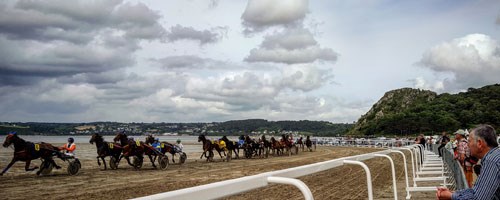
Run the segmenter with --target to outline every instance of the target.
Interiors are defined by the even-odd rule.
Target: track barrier
[[[373,200],[373,192],[370,169],[362,161],[378,157],[384,157],[389,159],[391,166],[394,198],[397,199],[397,186],[394,163],[392,159],[388,154],[395,153],[403,156],[406,188],[406,200],[411,198],[410,192],[429,192],[436,191],[436,186],[430,187],[418,187],[418,183],[424,181],[443,181],[443,186],[451,186],[455,189],[460,189],[466,187],[465,179],[460,167],[455,166],[457,160],[450,159],[451,152],[444,152],[444,162],[440,159],[436,159],[437,146],[432,152],[427,150],[421,145],[413,145],[395,148],[392,144],[393,148],[375,152],[353,156],[346,157],[280,170],[274,171],[233,179],[198,186],[137,198],[139,200],[182,199],[214,199],[226,197],[259,188],[266,187],[271,183],[286,184],[292,185],[299,189],[306,200],[313,200],[314,198],[310,190],[306,184],[297,178],[327,170],[348,164],[360,165],[365,170],[366,174],[368,197],[369,200]],[[409,152],[411,160],[412,172],[411,176],[409,176],[406,156],[403,151]],[[413,186],[409,187],[409,177],[411,177],[413,182]],[[441,175],[437,177],[424,177],[427,175]],[[449,179],[445,175],[453,177]]]

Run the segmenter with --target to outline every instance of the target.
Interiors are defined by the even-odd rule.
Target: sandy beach
[[[17,162],[4,176],[0,177],[0,191],[3,199],[30,199],[42,197],[46,199],[124,199],[137,197],[215,182],[230,179],[319,162],[341,157],[378,151],[381,149],[367,148],[341,147],[327,147],[319,146],[315,152],[300,152],[299,155],[275,157],[271,156],[266,159],[234,159],[230,162],[222,162],[219,156],[215,156],[215,162],[208,163],[200,159],[201,146],[196,144],[187,144],[188,148],[195,149],[199,146],[199,151],[188,152],[188,159],[184,165],[170,163],[169,167],[165,170],[154,169],[146,157],[142,169],[136,171],[123,160],[117,170],[104,170],[96,164],[96,149],[94,145],[86,144],[78,144],[78,156],[82,163],[82,168],[77,176],[71,176],[66,173],[67,164],[59,160],[55,161],[64,168],[59,170],[54,169],[51,175],[45,176],[36,176],[34,172],[24,172],[24,162]],[[300,178],[311,188],[316,199],[365,199],[367,195],[365,175],[361,167],[347,165]],[[374,198],[379,199],[393,199],[391,185],[390,165],[386,159],[377,158],[366,161],[371,170],[374,189]],[[302,199],[301,194],[291,186],[275,185],[272,186],[230,197],[226,199]],[[401,170],[403,165],[401,155],[392,155],[397,167],[398,189],[400,199],[404,199],[404,171]],[[11,159],[13,150],[9,148],[1,148],[0,153],[0,167],[5,167]],[[40,160],[33,160],[32,165],[40,165]],[[431,197],[431,194],[421,197]]]

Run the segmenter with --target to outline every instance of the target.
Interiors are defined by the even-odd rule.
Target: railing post
[[[402,155],[403,159],[405,176],[406,187],[407,189],[409,187],[408,176],[407,168],[406,157],[404,153],[398,150],[391,150],[391,152],[398,153]],[[408,199],[411,197],[409,192],[406,188],[407,196],[407,200]]]
[[[368,200],[373,200],[373,194],[372,187],[371,174],[369,169],[366,164],[362,163],[364,162],[349,160],[344,160],[344,163],[347,164],[351,164],[360,165],[365,170],[366,174],[368,194]]]
[[[312,193],[305,183],[297,179],[281,177],[275,177],[271,176],[266,178],[269,183],[274,183],[287,184],[292,185],[296,187],[301,191],[304,196],[305,200],[314,200]]]
[[[394,163],[391,157],[387,155],[381,154],[374,154],[374,156],[380,157],[384,157],[388,159],[389,159],[391,166],[392,175],[393,183],[393,187],[394,199],[397,200],[397,187],[395,171]]]
[[[415,178],[416,178],[415,171],[415,166],[414,162],[413,149],[404,147],[405,148],[400,148],[403,150],[408,150],[410,153],[412,162],[412,166],[413,178],[412,177],[414,187],[416,187],[416,183]]]

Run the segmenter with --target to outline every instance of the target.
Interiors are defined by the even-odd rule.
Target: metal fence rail
[[[300,189],[306,199],[313,199],[309,189],[304,183],[296,178],[307,175],[316,173],[344,165],[345,164],[357,164],[362,166],[366,170],[367,181],[368,199],[373,199],[370,171],[369,170],[364,163],[358,162],[393,153],[397,153],[402,154],[401,151],[388,149],[381,151],[360,155],[345,157],[327,161],[275,171],[223,181],[179,190],[142,197],[136,199],[147,199],[151,200],[168,199],[213,199],[225,197],[256,189],[267,186],[270,182],[275,183],[290,184],[295,186]],[[392,173],[394,174],[393,162],[391,158],[386,156],[390,161],[392,168]],[[414,149],[418,147],[414,145],[413,146],[409,146],[406,148]],[[395,178],[393,178],[393,188],[396,186]],[[406,176],[406,182],[408,188],[408,176]],[[407,173],[407,169],[405,164],[405,176]],[[398,192],[394,190],[394,196]],[[396,195],[394,199],[398,199]],[[403,153],[403,158],[406,160]]]
[[[441,153],[443,158],[442,158],[446,166],[446,173],[450,180],[451,185],[447,187],[455,190],[459,190],[469,188],[466,180],[464,172],[458,161],[454,159],[454,152],[450,151],[445,148],[441,148]],[[438,153],[438,145],[433,145],[433,152]]]
[[[212,199],[221,198],[268,186],[269,183],[288,184],[295,186],[301,191],[306,200],[312,200],[313,196],[309,188],[303,182],[296,178],[315,173],[327,170],[347,164],[353,164],[360,165],[365,171],[367,182],[368,200],[373,199],[370,170],[362,161],[377,157],[384,157],[389,159],[393,176],[394,198],[397,199],[396,181],[394,175],[395,171],[393,161],[387,154],[396,153],[402,155],[405,164],[404,166],[406,186],[406,198],[411,199],[410,191],[417,186],[415,180],[419,171],[423,168],[424,164],[420,159],[425,160],[426,156],[425,148],[421,145],[412,145],[399,148],[388,149],[371,153],[340,158],[302,166],[275,171],[268,172],[255,175],[208,184],[189,188],[142,197],[136,199],[149,199],[153,200],[166,199]],[[449,178],[445,180],[445,184],[452,184],[448,186],[452,189],[462,189],[467,187],[464,174],[458,162],[453,159],[453,154],[449,151],[443,149],[443,160],[445,164],[445,173]],[[402,150],[410,152],[411,164],[412,168],[411,175],[408,174],[408,168],[406,165],[407,160]],[[413,177],[413,187],[409,187],[409,177]],[[432,151],[437,152],[437,145],[433,146]]]

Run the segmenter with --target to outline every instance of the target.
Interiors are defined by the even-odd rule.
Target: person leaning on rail
[[[450,199],[455,200],[475,199],[480,200],[496,200],[500,199],[500,151],[496,137],[495,129],[489,125],[479,125],[471,131],[468,144],[471,152],[471,155],[481,159],[482,167],[481,172],[473,188],[469,188],[453,192],[446,188],[439,186],[436,193],[437,199],[444,200]]]

